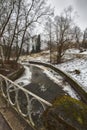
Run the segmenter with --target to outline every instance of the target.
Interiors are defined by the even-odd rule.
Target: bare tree
[[[49,40],[48,41],[48,45],[50,52],[50,64],[52,61],[52,51],[53,37],[53,22],[51,18],[49,17],[46,23],[45,28],[46,36],[47,36]]]
[[[80,50],[80,48],[81,44],[80,46],[82,34],[80,27],[76,26],[73,28],[74,39],[74,43],[75,42],[78,49]]]
[[[1,45],[0,47],[0,52],[1,62],[1,66],[4,67],[4,60],[3,49]]]
[[[23,45],[26,44],[26,35],[28,31],[30,34],[30,30],[31,26],[32,26],[37,23],[40,22],[41,18],[43,18],[51,14],[52,12],[49,6],[47,5],[45,0],[29,0],[31,1],[23,0],[5,0],[1,0],[0,3],[0,35],[0,42],[1,40],[3,44],[7,46],[6,48],[7,48],[5,53],[8,60],[10,59],[12,51],[13,46],[16,46],[17,48],[17,56],[16,61],[18,61],[20,55],[23,48]]]
[[[52,11],[51,11],[49,6],[46,5],[46,1],[44,0],[32,0],[32,2],[28,2],[30,3],[26,5],[25,2],[23,6],[24,6],[24,27],[22,28],[24,28],[22,36],[20,48],[19,53],[16,60],[17,62],[21,53],[24,42],[24,38],[28,29],[33,25],[31,24],[34,24],[38,22],[39,22],[40,19],[44,16],[44,17],[50,15],[51,15]]]
[[[0,40],[2,36],[8,23],[12,13],[14,9],[14,7],[15,1],[13,0],[14,1],[9,1],[7,2],[6,0],[2,0],[0,4],[1,4],[0,9],[1,14],[0,15],[1,16],[0,21],[4,23],[0,23],[1,27],[0,25],[1,32],[0,30]]]
[[[64,14],[63,12],[60,16],[56,16],[54,21],[56,36],[57,50],[57,63],[60,63],[61,61],[62,56],[63,56],[65,51],[65,47],[64,47],[66,43],[69,43],[70,42],[72,38],[71,33],[72,33],[71,30],[72,21],[71,14],[72,10],[70,7],[64,10]]]
[[[11,55],[11,50],[15,37],[16,31],[18,26],[18,22],[20,13],[21,5],[22,0],[18,0],[18,3],[16,3],[17,5],[16,10],[17,8],[16,18],[14,27],[13,32],[12,38],[10,43],[7,55],[8,55],[8,61]]]

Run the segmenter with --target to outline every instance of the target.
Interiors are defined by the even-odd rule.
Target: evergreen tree
[[[39,33],[37,40],[36,47],[36,52],[40,52],[41,50],[41,38]]]
[[[32,50],[31,53],[35,53],[35,49],[33,44],[32,46]]]

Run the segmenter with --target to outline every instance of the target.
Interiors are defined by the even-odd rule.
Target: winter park
[[[87,130],[87,18],[86,14],[87,8],[87,1],[85,0],[28,0],[0,0],[0,130]]]

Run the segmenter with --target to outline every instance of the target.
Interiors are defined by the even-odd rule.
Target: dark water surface
[[[65,95],[65,93],[61,86],[60,86],[52,81],[43,71],[45,71],[40,68],[35,66],[30,66],[30,69],[32,73],[31,79],[31,83],[29,85],[25,86],[25,88],[37,95],[46,100],[50,102],[55,99],[55,98],[60,96]]]

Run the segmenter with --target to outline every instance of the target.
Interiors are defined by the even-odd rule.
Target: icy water
[[[56,97],[61,96],[66,94],[64,90],[63,91],[62,87],[52,81],[43,71],[43,70],[38,67],[34,66],[30,66],[30,71],[32,72],[31,79],[31,83],[26,86],[25,88],[29,90],[35,94],[50,102],[56,98]]]
[[[57,73],[51,70],[47,70],[47,68],[44,68],[40,66],[30,65],[29,64],[29,63],[25,64],[24,63],[25,70],[24,74],[18,79],[15,82],[22,86],[25,86],[25,88],[36,94],[41,97],[48,101],[51,101],[55,99],[55,97],[58,97],[64,95],[69,95],[74,98],[79,99],[78,94],[74,91],[69,83],[65,81],[63,77],[62,77]]]

